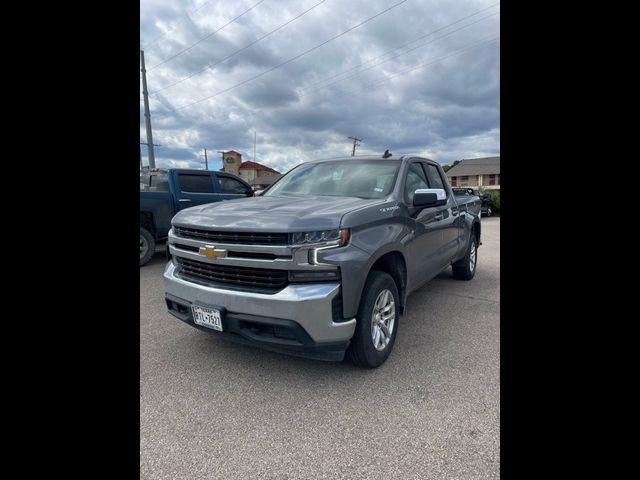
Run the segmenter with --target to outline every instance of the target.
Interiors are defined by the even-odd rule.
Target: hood
[[[350,197],[310,196],[306,197],[260,196],[233,200],[228,200],[184,209],[174,216],[172,224],[180,226],[197,226],[209,229],[280,232],[329,230],[339,228],[342,216],[346,213],[366,206],[384,202],[384,199],[365,199]]]

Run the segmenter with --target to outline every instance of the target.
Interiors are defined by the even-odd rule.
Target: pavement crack
[[[449,295],[454,296],[471,299],[478,300],[499,305],[501,301],[491,300],[486,298],[473,296],[469,295],[460,294],[446,291],[438,290],[432,290],[432,292],[437,293],[444,295]]]

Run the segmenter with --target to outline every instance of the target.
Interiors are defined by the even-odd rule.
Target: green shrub
[[[485,190],[483,193],[485,194],[489,205],[491,209],[494,213],[500,213],[500,190]]]

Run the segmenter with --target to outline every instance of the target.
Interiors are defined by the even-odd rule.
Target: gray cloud
[[[154,140],[164,146],[155,150],[158,166],[203,168],[202,150],[236,149],[252,160],[254,130],[258,135],[256,160],[284,172],[302,161],[350,154],[349,134],[364,138],[358,154],[378,154],[388,148],[397,153],[420,153],[445,164],[458,159],[499,154],[500,131],[499,98],[499,42],[490,43],[405,73],[398,74],[500,34],[498,14],[438,40],[433,39],[499,10],[499,5],[400,50],[395,55],[426,42],[433,42],[367,70],[368,64],[314,86],[316,82],[345,71],[495,3],[490,0],[423,1],[412,0],[303,57],[238,88],[186,108],[180,107],[234,86],[314,46],[394,4],[395,0],[326,1],[304,16],[231,59],[150,97]],[[148,69],[190,46],[257,2],[253,0],[210,2],[191,16],[187,14],[203,5],[204,1],[141,0],[141,39]],[[266,0],[252,11],[187,52],[148,72],[149,91],[153,92],[223,58],[314,5],[318,0]],[[222,166],[213,153],[211,168]],[[140,124],[140,138],[145,139],[144,124]],[[146,47],[146,42],[160,39]]]

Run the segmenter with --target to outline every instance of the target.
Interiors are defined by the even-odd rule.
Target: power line
[[[415,70],[431,65],[448,58],[468,51],[483,45],[491,43],[499,39],[500,35],[492,37],[488,37],[467,47],[454,51],[442,57],[433,60],[433,61],[420,64],[404,70],[399,71],[395,74],[388,77],[380,81],[365,85],[362,90],[355,90],[342,93],[338,95],[332,96],[333,100],[340,98],[347,95],[351,95],[365,91],[369,91],[368,89],[373,86],[376,86],[391,80],[396,77]]]
[[[483,45],[491,43],[499,39],[500,35],[492,37],[486,37],[478,42],[474,42],[466,47],[453,51],[441,57],[434,59],[431,61],[422,63],[398,72],[395,74],[380,81],[365,85],[365,88],[361,90],[353,90],[337,95],[331,95],[333,100],[340,98],[347,95],[352,95],[368,91],[368,88],[388,81],[398,76],[411,71],[435,64],[446,59],[466,52]],[[227,124],[227,120],[208,125],[207,128],[215,128]]]
[[[398,46],[372,59],[361,63],[341,72],[322,79],[311,84],[307,87],[301,90],[308,90],[315,86],[320,84],[327,80],[330,80],[352,71],[377,59],[382,58],[395,51],[405,47],[425,38],[432,36],[432,35],[441,31],[492,8],[501,3],[497,2],[487,7],[479,10],[472,14],[468,15],[449,24],[424,35],[422,35],[404,44]],[[473,24],[473,23],[465,25],[468,26]],[[482,18],[488,18],[487,16]]]
[[[217,33],[259,5],[266,0],[259,0],[258,2],[213,32],[206,35],[188,47],[170,57],[148,69],[148,70],[152,70],[166,63],[190,50],[205,40],[209,38]]]
[[[186,16],[184,17],[174,25],[174,27],[160,35],[153,40],[149,42],[144,44],[144,48],[146,49],[148,48],[170,33],[176,30],[178,26],[195,13],[211,2],[210,0],[201,5],[201,6],[186,14]]]
[[[190,78],[199,74],[231,58],[241,52],[247,49],[293,22],[326,1],[327,0],[322,0],[315,4],[310,8],[304,11],[290,20],[271,31],[232,53],[224,58],[213,63],[207,64],[204,68],[178,80],[150,93],[150,95],[154,95],[162,91],[185,81]]]
[[[406,2],[408,0],[401,0],[401,1],[374,15],[354,26],[346,30],[299,54],[266,70],[259,74],[249,78],[240,83],[214,94],[182,106],[175,109],[180,110],[197,104],[246,84],[298,59],[317,49],[342,36],[399,6]]]
[[[326,84],[302,94],[300,94],[301,97],[322,89],[342,82],[348,80],[389,61],[410,53],[416,50],[455,33],[471,26],[500,13],[499,11],[483,17],[475,21],[465,25],[433,39],[425,43],[421,44],[406,51],[390,57],[382,61],[365,68],[354,74]],[[363,65],[371,62],[386,55],[386,54],[372,59],[362,64]]]
[[[352,157],[355,156],[356,147],[360,145],[359,141],[360,143],[363,140],[352,136],[349,136],[348,138],[353,140],[353,144]]]

